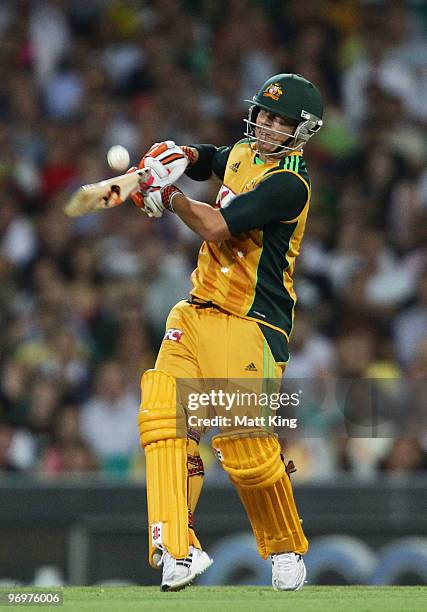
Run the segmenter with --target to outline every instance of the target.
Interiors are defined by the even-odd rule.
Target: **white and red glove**
[[[171,179],[167,169],[158,159],[149,157],[144,157],[144,168],[149,170],[149,176],[145,180],[139,182],[139,188],[129,195],[136,206],[151,217],[161,217],[165,208],[173,212],[173,209],[171,204],[174,194],[183,192],[171,184]],[[131,167],[127,173],[136,171],[137,167]]]
[[[152,161],[148,159],[148,163],[145,168],[150,171],[143,181],[139,180],[139,187],[129,195],[135,205],[150,217],[162,217],[164,210],[161,199],[148,199],[150,193],[160,193],[161,186],[165,185],[168,181],[168,175],[167,171],[159,161],[157,168],[160,174],[150,167]],[[139,169],[135,166],[128,169],[127,173],[135,172]],[[145,200],[147,198],[147,203]]]
[[[177,146],[173,140],[169,140],[159,143],[152,144],[152,146],[143,157],[139,164],[139,168],[144,168],[144,158],[151,157],[157,159],[167,168],[171,178],[171,182],[177,181],[181,176],[187,167],[191,167],[196,162],[196,154],[192,148],[188,146]]]
[[[171,140],[154,144],[143,157],[139,163],[139,168],[149,168],[154,171],[154,178],[151,184],[145,186],[141,185],[141,190],[131,194],[131,198],[136,206],[144,210],[144,197],[148,191],[152,192],[153,190],[160,189],[177,181],[185,171],[187,167],[191,167],[195,163],[196,159],[195,153],[191,147],[185,146],[179,147]]]
[[[171,140],[170,140],[159,143],[155,143],[147,152],[140,161],[138,166],[140,169],[146,167],[146,160],[151,158],[156,160],[162,164],[167,170],[171,183],[175,182],[182,176],[189,164],[189,158],[183,149],[190,149],[187,147],[179,147]]]
[[[143,196],[144,210],[149,216],[161,216],[166,208],[171,212],[175,212],[172,204],[174,196],[178,194],[183,194],[183,192],[174,185],[167,185],[162,188],[146,192]],[[160,214],[154,214],[161,212]]]

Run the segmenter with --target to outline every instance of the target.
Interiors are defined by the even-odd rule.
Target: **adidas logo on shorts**
[[[258,371],[257,367],[256,366],[253,362],[250,362],[245,368],[246,371]]]

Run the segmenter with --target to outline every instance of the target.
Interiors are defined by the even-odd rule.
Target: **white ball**
[[[115,145],[110,148],[107,154],[107,160],[110,167],[111,168],[116,171],[124,171],[128,169],[130,164],[130,157],[129,153],[126,148],[121,145]]]

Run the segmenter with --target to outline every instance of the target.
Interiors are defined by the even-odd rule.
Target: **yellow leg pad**
[[[186,557],[188,553],[189,540],[188,525],[187,494],[186,439],[177,439],[152,443],[145,448],[146,460],[147,501],[149,525],[150,531],[149,536],[150,562],[154,564],[152,557],[155,550],[161,546],[165,547],[171,555],[177,558]]]
[[[149,532],[149,561],[152,566],[157,567],[153,556],[157,548],[165,547],[175,558],[187,557],[189,550],[189,540],[187,494],[187,442],[184,412],[176,402],[176,383],[173,377],[161,371],[150,370],[144,374],[141,382],[142,400],[138,420],[141,444],[144,448],[146,457],[146,479]]]
[[[274,553],[289,552],[305,553],[308,548],[308,543],[303,531],[294,500],[290,480],[280,455],[280,446],[276,438],[271,436],[263,436],[243,437],[230,435],[213,438],[213,445],[221,459],[225,470],[236,487],[253,529],[260,555],[265,558]]]
[[[141,389],[142,399],[138,419],[141,446],[143,447],[152,442],[177,438],[186,438],[186,420],[184,411],[177,401],[176,382],[174,377],[160,370],[149,370],[144,373],[141,383]]]

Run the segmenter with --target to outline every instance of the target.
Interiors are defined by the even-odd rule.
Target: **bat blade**
[[[121,204],[126,200],[130,193],[138,188],[140,183],[146,181],[150,173],[149,169],[140,169],[136,171],[111,178],[97,183],[84,185],[75,192],[67,203],[64,208],[64,213],[70,217],[78,217],[86,214],[108,209],[115,207]]]

